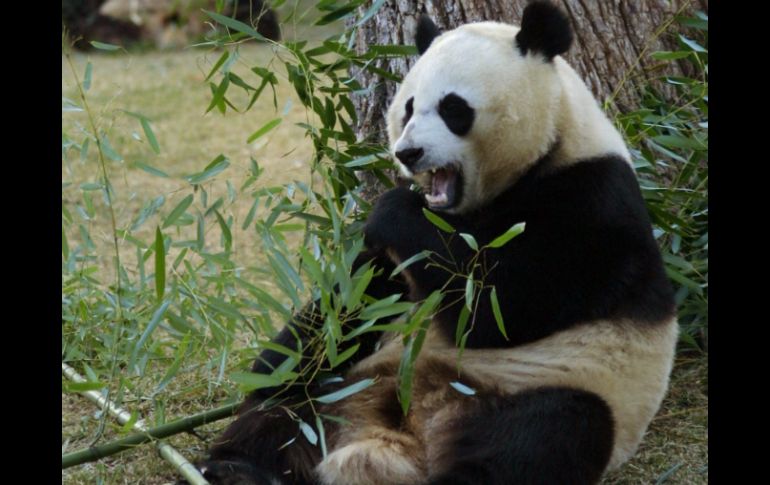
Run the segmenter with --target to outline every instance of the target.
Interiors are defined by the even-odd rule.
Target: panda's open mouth
[[[447,209],[456,205],[460,200],[462,189],[462,174],[458,167],[451,165],[444,165],[446,166],[432,168],[421,173],[415,174],[415,180],[422,186],[424,197],[430,208],[435,209]]]

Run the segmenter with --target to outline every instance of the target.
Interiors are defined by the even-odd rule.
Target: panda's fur
[[[534,2],[525,9],[521,28],[488,21],[466,25],[442,34],[428,18],[420,19],[416,42],[421,56],[405,78],[387,114],[389,139],[403,175],[422,186],[423,193],[399,186],[380,197],[364,229],[368,249],[353,266],[372,260],[385,270],[366,291],[376,299],[402,291],[418,302],[440,287],[449,296],[428,329],[415,369],[410,412],[404,417],[396,397],[398,367],[403,353],[403,341],[390,333],[362,343],[360,358],[346,371],[344,386],[364,378],[377,378],[376,384],[339,402],[316,406],[315,412],[344,418],[346,426],[325,420],[326,458],[298,432],[297,417],[311,423],[314,415],[310,409],[259,406],[275,389],[253,392],[203,465],[211,483],[314,483],[323,485],[597,483],[604,471],[619,466],[635,452],[666,391],[678,331],[673,298],[625,144],[582,81],[561,57],[572,37],[566,17],[548,3]],[[463,269],[473,253],[462,238],[442,233],[422,214],[425,207],[433,208],[460,233],[472,234],[481,247],[517,223],[526,222],[526,231],[502,247],[484,249],[484,284],[495,286],[508,338],[499,331],[489,301],[489,287],[482,292],[468,327],[472,327],[459,362],[455,332],[466,282],[433,265],[414,263],[405,272],[405,281],[387,279],[396,264],[425,249]],[[298,316],[277,338],[277,342],[293,348],[297,335],[305,339],[304,324],[314,325],[311,310]],[[267,373],[285,358],[280,353],[264,351],[253,370]],[[475,390],[474,395],[463,394],[449,384],[457,380]]]

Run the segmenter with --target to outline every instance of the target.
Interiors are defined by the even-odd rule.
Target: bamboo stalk
[[[160,439],[194,429],[199,426],[226,418],[232,415],[240,404],[231,404],[184,418],[149,429],[145,432],[139,432],[111,442],[62,455],[62,468],[66,468],[112,455],[155,439]]]
[[[133,429],[139,433],[117,442],[125,441],[130,438],[140,437],[144,439],[134,443],[115,446],[115,442],[62,456],[62,468],[97,459],[123,450],[134,445],[159,438],[153,432],[165,427],[163,436],[175,434],[168,429],[179,429],[182,423],[196,422],[200,424],[217,420],[210,416],[221,416],[216,419],[221,419],[233,413],[236,405],[231,405],[209,412],[189,417],[154,429],[148,430],[142,419],[133,424]],[[209,483],[192,464],[171,446],[161,440],[154,442],[162,457],[174,466],[188,481],[192,485],[205,485]],[[90,400],[96,403],[123,424],[130,420],[131,414],[118,406],[95,391],[85,391],[81,393]],[[62,372],[69,379],[75,382],[87,382],[73,368],[62,362]],[[100,454],[98,449],[106,447],[113,453]],[[178,433],[195,426],[191,426],[176,432]]]

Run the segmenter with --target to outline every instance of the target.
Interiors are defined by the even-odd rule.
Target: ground
[[[82,78],[87,60],[93,62],[93,80],[87,96],[102,123],[116,123],[111,133],[127,135],[110,139],[126,160],[109,164],[116,190],[119,222],[131,221],[146,200],[163,193],[169,200],[166,207],[172,207],[187,194],[187,183],[177,177],[199,171],[221,152],[233,161],[229,176],[236,186],[246,178],[249,157],[254,157],[266,171],[259,183],[265,186],[309,179],[307,162],[313,150],[293,123],[305,121],[305,113],[284,83],[278,91],[278,111],[267,96],[246,114],[229,113],[224,117],[214,111],[203,115],[211,94],[203,80],[220,53],[189,49],[181,52],[132,54],[126,57],[96,53],[74,56],[78,73]],[[706,355],[680,355],[673,373],[670,392],[635,458],[605,479],[604,484],[673,483],[706,483],[708,478],[707,456],[708,384]],[[159,456],[153,446],[148,444],[103,460],[62,471],[63,484],[161,484],[175,481],[175,473]],[[206,372],[190,373],[185,382],[175,382],[163,410],[168,421],[220,405],[227,395],[205,384]],[[62,452],[72,452],[90,444],[99,423],[94,405],[77,394],[62,393]],[[198,437],[180,434],[167,440],[189,459],[200,458],[206,449],[206,443],[226,426],[227,420],[199,429]],[[78,184],[93,181],[96,168],[92,160],[62,162],[62,178],[74,185],[62,189],[62,198],[76,197]],[[132,131],[142,132],[137,120],[119,114],[117,108],[141,113],[149,118],[162,148],[159,156],[148,156],[147,147],[129,136]],[[233,234],[234,258],[244,262],[261,260],[253,231],[239,231]],[[236,69],[244,70],[273,58],[270,46],[250,46],[241,50],[243,62]],[[250,145],[245,140],[265,122],[282,115],[286,120],[267,136]],[[62,57],[62,95],[77,100],[72,77]],[[134,167],[135,162],[148,163],[171,174],[172,178],[160,178]],[[153,402],[129,402],[125,404],[151,418],[157,410]],[[74,123],[86,123],[82,114],[63,113],[63,131],[71,131]],[[109,241],[109,225],[106,218],[95,221],[91,232]],[[109,419],[101,443],[119,435],[119,427]],[[248,201],[233,206],[234,215],[242,218],[248,208]],[[138,234],[150,241],[154,225],[148,223]],[[109,253],[102,262],[106,272],[110,272]],[[148,372],[163,372],[163,366],[150,366]],[[263,288],[270,289],[270,281],[259,281]]]

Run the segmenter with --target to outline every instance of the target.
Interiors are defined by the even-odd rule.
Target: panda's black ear
[[[415,39],[418,52],[421,55],[428,49],[434,39],[441,34],[439,29],[427,14],[422,14],[419,19],[416,31]]]
[[[524,9],[521,24],[521,29],[516,36],[516,42],[522,55],[526,55],[528,51],[538,52],[545,56],[548,60],[567,51],[572,43],[573,35],[569,20],[561,10],[547,1],[533,1]]]

